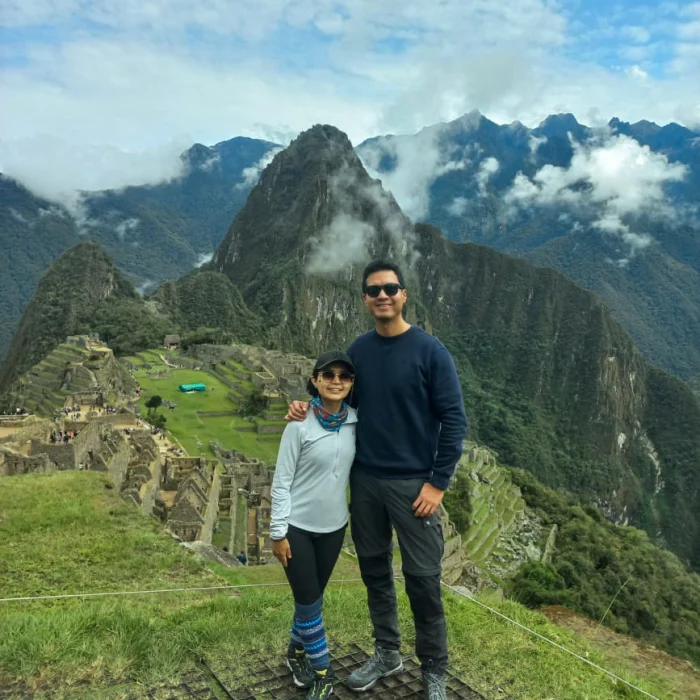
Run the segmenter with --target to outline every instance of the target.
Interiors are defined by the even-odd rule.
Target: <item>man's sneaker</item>
[[[329,668],[322,671],[314,671],[312,683],[306,695],[306,700],[325,700],[333,694],[333,685],[335,678],[332,669]]]
[[[314,673],[309,661],[303,650],[287,654],[287,666],[292,673],[295,686],[299,688],[308,688],[312,683],[314,679]]]
[[[365,664],[351,674],[346,681],[347,687],[356,692],[361,692],[370,689],[379,679],[403,672],[403,665],[400,652],[396,650],[386,650],[377,646],[373,655]]]
[[[422,674],[423,688],[423,694],[424,700],[447,700],[444,675],[430,672],[424,670]]]

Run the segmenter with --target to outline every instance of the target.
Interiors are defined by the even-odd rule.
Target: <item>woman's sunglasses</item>
[[[387,296],[392,297],[404,288],[399,284],[393,283],[388,284],[380,285],[372,285],[366,286],[365,293],[372,298],[377,298],[383,289]]]
[[[336,377],[343,383],[348,383],[352,381],[354,377],[351,373],[347,371],[337,372],[338,373],[328,370],[318,373],[324,381],[329,383],[333,381]]]

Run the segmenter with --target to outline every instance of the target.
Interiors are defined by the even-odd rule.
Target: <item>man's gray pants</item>
[[[415,517],[412,507],[424,483],[425,479],[380,479],[354,468],[351,474],[351,529],[362,577],[367,589],[369,610],[376,644],[384,649],[400,650],[401,637],[398,626],[397,603],[392,564],[392,527],[396,531],[402,558],[402,570],[415,624],[416,638],[416,654],[424,667],[438,673],[446,671],[448,660],[446,626],[441,595],[441,562],[444,546],[441,524],[437,514],[424,518]]]

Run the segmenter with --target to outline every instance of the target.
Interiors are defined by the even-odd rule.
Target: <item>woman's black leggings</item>
[[[311,605],[321,598],[339,556],[344,539],[346,526],[336,531],[329,533],[316,533],[303,530],[290,525],[288,529],[287,536],[292,555],[285,570],[286,575],[291,586],[295,602],[302,605]]]

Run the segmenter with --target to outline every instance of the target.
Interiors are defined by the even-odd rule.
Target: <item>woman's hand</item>
[[[291,549],[288,541],[286,538],[279,541],[272,541],[272,550],[273,554],[282,564],[286,568],[288,564],[288,560],[292,559]]]
[[[288,412],[285,416],[285,420],[290,421],[303,421],[306,417],[309,406],[309,402],[296,400],[289,403]]]

